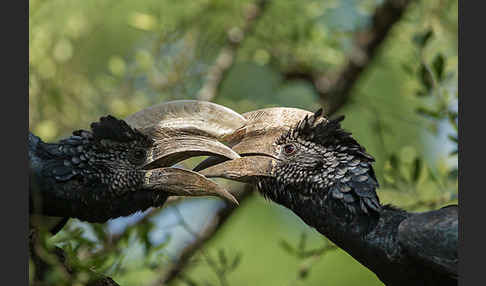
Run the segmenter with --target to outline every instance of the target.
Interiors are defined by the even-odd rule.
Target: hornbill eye
[[[283,147],[284,154],[285,153],[287,155],[291,155],[295,153],[297,149],[295,145],[293,144],[288,144]]]
[[[145,151],[140,149],[136,150],[134,150],[129,158],[132,163],[137,164],[142,163],[145,159]]]
[[[143,159],[145,155],[145,152],[141,150],[136,150],[134,154],[134,157],[137,159]]]

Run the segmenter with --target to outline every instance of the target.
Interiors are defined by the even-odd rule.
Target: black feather
[[[111,140],[119,142],[127,142],[135,140],[146,137],[148,141],[148,138],[137,130],[132,128],[124,121],[116,118],[110,115],[103,117],[101,117],[99,122],[95,122],[91,124],[91,128],[93,133],[94,139],[98,141],[105,139]]]
[[[298,152],[292,157],[281,156],[281,160],[275,165],[272,178],[259,179],[259,188],[265,196],[287,207],[297,214],[303,221],[317,230],[371,270],[387,285],[457,285],[457,233],[457,212],[453,209],[447,211],[449,217],[444,217],[446,211],[416,215],[387,205],[382,207],[376,192],[379,185],[372,166],[374,159],[353,137],[351,133],[342,129],[340,124],[344,116],[329,120],[323,117],[323,112],[321,108],[312,115],[305,117],[290,130],[281,136],[274,144],[281,145],[291,142],[297,146]],[[436,243],[438,237],[441,241]]]

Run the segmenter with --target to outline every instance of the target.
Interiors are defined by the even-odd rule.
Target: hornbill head
[[[208,102],[185,100],[169,102],[153,106],[136,113],[123,120],[110,116],[102,117],[99,122],[91,123],[91,131],[80,130],[73,132],[73,136],[63,140],[55,146],[57,154],[61,154],[64,159],[60,165],[49,169],[57,181],[69,181],[75,176],[109,191],[97,194],[93,191],[93,196],[102,196],[107,194],[111,196],[122,196],[128,192],[141,190],[156,191],[161,194],[192,196],[217,195],[237,203],[236,199],[223,188],[196,172],[169,167],[192,156],[211,155],[231,159],[240,158],[236,152],[218,141],[242,125],[245,120],[242,116],[225,107]]]
[[[240,154],[241,158],[231,160],[210,158],[198,165],[194,170],[207,177],[221,177],[239,181],[255,183],[263,195],[291,209],[302,217],[308,224],[315,224],[310,217],[329,209],[328,215],[338,215],[351,218],[358,213],[371,214],[379,212],[380,204],[375,190],[378,185],[371,165],[374,160],[352,136],[341,128],[340,123],[344,117],[329,120],[323,116],[321,109],[314,113],[299,109],[289,108],[269,108],[242,114],[247,120],[245,125],[226,138],[233,150]]]

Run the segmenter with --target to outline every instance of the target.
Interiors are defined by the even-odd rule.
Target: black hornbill
[[[210,155],[217,155],[232,159],[239,158],[238,154],[217,140],[230,133],[245,120],[242,116],[225,107],[208,102],[190,101],[173,101],[150,107],[121,120],[111,116],[102,117],[99,122],[91,123],[91,131],[83,130],[74,131],[73,135],[56,143],[45,143],[38,137],[29,132],[28,150],[30,165],[30,213],[45,216],[78,218],[90,222],[103,222],[116,217],[129,215],[135,212],[162,205],[169,195],[200,196],[209,195],[218,195],[237,203],[235,198],[223,188],[196,172],[169,167],[176,163],[193,156]]]
[[[219,157],[211,157],[193,169],[208,177],[218,177],[255,183],[264,196],[292,210],[307,224],[316,229],[377,275],[380,280],[387,285],[456,285],[458,273],[458,205],[453,205],[427,212],[411,213],[389,205],[381,205],[376,190],[379,186],[372,167],[373,159],[354,138],[340,127],[341,116],[334,120],[325,119],[321,109],[315,113],[293,108],[270,108],[242,114],[248,120],[243,126],[226,138],[233,150],[239,153],[241,158],[231,160]]]

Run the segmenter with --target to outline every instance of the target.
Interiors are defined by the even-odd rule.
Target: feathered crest
[[[145,135],[140,132],[136,129],[131,128],[125,121],[117,119],[113,116],[109,115],[104,117],[101,117],[99,122],[95,122],[91,124],[92,134],[93,132],[93,138],[97,141],[104,139],[106,139],[118,142],[143,141],[144,142],[151,143],[151,140]]]
[[[300,138],[306,140],[325,146],[336,144],[352,147],[353,150],[371,160],[374,160],[372,156],[366,153],[364,148],[352,137],[352,133],[348,132],[341,128],[340,122],[344,120],[345,116],[341,115],[334,119],[329,120],[324,117],[322,107],[311,116],[307,116],[297,124],[295,128],[291,129],[290,134],[293,138]]]

